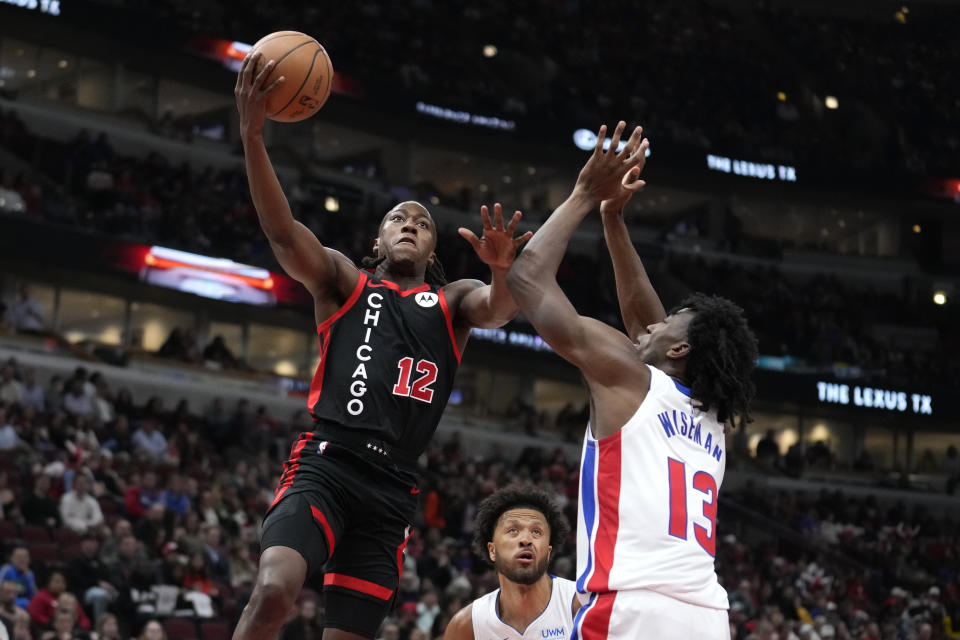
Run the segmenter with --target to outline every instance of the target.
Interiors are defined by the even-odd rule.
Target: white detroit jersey
[[[471,613],[475,640],[565,640],[571,638],[573,627],[572,610],[573,600],[576,595],[576,582],[552,576],[551,598],[542,613],[524,630],[518,630],[502,621],[498,615],[499,588],[479,598],[473,602]]]
[[[577,539],[577,589],[585,603],[593,593],[641,589],[650,590],[695,605],[718,609],[728,609],[727,594],[718,581],[714,566],[715,557],[717,499],[725,468],[725,446],[723,429],[714,412],[697,411],[688,389],[658,369],[651,366],[650,390],[636,412],[617,433],[597,441],[588,425],[582,454]]]

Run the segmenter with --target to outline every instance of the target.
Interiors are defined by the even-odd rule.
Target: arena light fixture
[[[947,297],[945,291],[936,291],[933,295],[933,302],[938,305],[941,306],[945,305],[947,301]]]
[[[332,196],[327,196],[324,201],[324,207],[326,211],[331,212],[337,212],[340,208],[340,204],[338,199]]]
[[[498,50],[496,46],[492,44],[487,44],[483,46],[482,52],[484,57],[488,58],[492,58],[496,56],[498,52]]]
[[[913,233],[917,234],[921,233],[922,229],[921,225],[917,224],[913,224],[912,229]]]
[[[825,105],[827,109],[836,110],[839,105],[837,97],[827,95],[825,99]]]
[[[787,98],[787,97],[786,93],[782,91],[778,91],[776,95],[779,102],[785,102]]]

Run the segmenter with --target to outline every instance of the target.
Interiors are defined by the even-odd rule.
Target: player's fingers
[[[514,247],[518,248],[527,242],[533,235],[533,231],[528,231],[520,237],[514,240]]]
[[[478,252],[480,247],[481,242],[479,238],[470,230],[461,226],[458,230],[458,234],[470,243],[473,248]]]
[[[484,230],[492,230],[488,207],[484,204],[481,208],[482,226]]]
[[[603,149],[603,145],[607,128],[606,129],[606,125],[601,125],[597,135],[597,142],[593,154],[595,157],[601,154]]]
[[[254,81],[254,87],[262,90],[267,79],[276,64],[274,60],[269,60],[258,73]]]
[[[646,157],[646,153],[650,145],[648,138],[644,138],[626,161],[628,164],[636,162]]]
[[[496,203],[494,206],[494,229],[500,231],[504,231],[504,225],[502,211],[502,207],[500,203]]]
[[[613,134],[611,143],[608,151],[613,152],[615,156],[617,151],[622,133],[626,126],[626,122],[622,120],[618,122]]]
[[[272,91],[279,85],[285,81],[285,76],[281,76],[273,81],[267,88],[263,90],[263,94],[266,95]]]
[[[508,234],[512,237],[522,217],[522,212],[518,210],[514,212],[514,213],[509,224],[508,225],[506,230]]]
[[[244,66],[242,70],[243,86],[251,86],[253,82],[253,71],[256,67],[256,64],[262,54],[258,51],[252,54],[247,56],[244,61]]]
[[[637,126],[632,133],[627,142],[621,154],[625,159],[629,159],[640,145],[643,139],[642,136],[642,127]]]
[[[243,85],[244,72],[248,64],[249,56],[245,56],[237,75],[237,79],[235,85],[235,95],[239,95],[239,93],[242,89]]]

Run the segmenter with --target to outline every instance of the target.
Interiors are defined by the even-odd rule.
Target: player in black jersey
[[[234,633],[234,640],[274,640],[309,574],[324,570],[325,640],[373,639],[394,598],[402,569],[403,554],[417,506],[415,463],[435,430],[450,393],[456,368],[472,327],[500,327],[514,317],[518,308],[506,288],[505,277],[519,247],[531,236],[512,237],[521,216],[517,211],[506,227],[499,204],[495,206],[493,224],[484,206],[482,239],[465,229],[459,231],[493,272],[490,286],[471,279],[445,284],[435,268],[436,228],[428,210],[417,202],[401,202],[385,215],[378,230],[373,273],[361,271],[341,253],[323,247],[311,231],[294,219],[264,147],[265,97],[283,78],[267,86],[265,81],[274,65],[270,60],[255,77],[256,53],[243,63],[235,90],[251,194],[263,230],[283,270],[306,286],[314,298],[321,359],[307,401],[316,425],[295,441],[261,531],[262,552],[254,591]]]

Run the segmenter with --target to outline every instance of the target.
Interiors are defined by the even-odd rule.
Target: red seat
[[[204,640],[229,640],[231,634],[231,630],[229,624],[220,620],[211,620],[202,622],[200,628],[200,637]]]
[[[0,520],[0,540],[9,541],[19,538],[19,529],[15,523],[8,520]]]
[[[26,524],[21,527],[21,536],[28,544],[36,542],[50,542],[52,539],[48,529],[42,526]]]
[[[68,547],[80,542],[80,536],[72,530],[67,528],[62,528],[54,531],[54,536],[53,534],[54,541],[63,547]]]
[[[171,640],[198,640],[196,625],[192,619],[178,618],[168,618],[163,622],[163,626],[166,632],[167,637]]]
[[[27,544],[30,554],[30,562],[48,566],[60,563],[59,551],[59,547],[55,542],[43,541],[37,542],[27,538]]]

